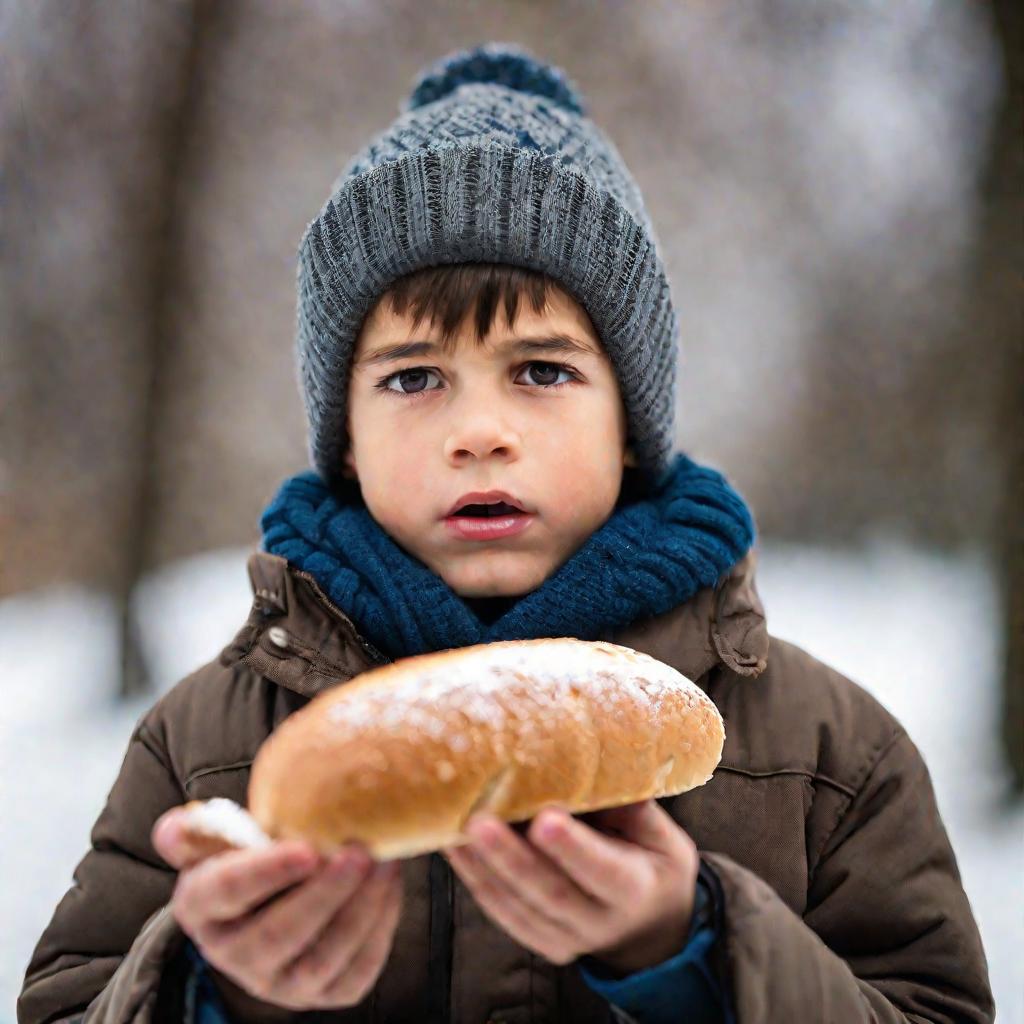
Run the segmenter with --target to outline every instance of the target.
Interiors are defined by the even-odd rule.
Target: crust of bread
[[[468,842],[463,830],[472,813],[485,810],[512,824],[532,817],[545,806],[558,805],[575,814],[681,793],[708,782],[720,760],[725,738],[724,723],[714,703],[695,683],[660,661],[621,645],[566,637],[495,642],[410,657],[370,671],[321,694],[282,722],[259,749],[249,777],[249,812],[271,838],[303,838],[327,853],[350,841],[360,841],[378,861],[409,857]]]
[[[183,809],[186,813],[182,821],[184,837],[187,841],[188,849],[185,855],[187,862],[184,866],[192,866],[214,855],[240,847],[225,835],[213,830],[196,815],[204,805],[204,801],[193,800],[184,805]]]

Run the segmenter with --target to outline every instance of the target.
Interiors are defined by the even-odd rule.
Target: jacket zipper
[[[448,1024],[450,1016],[450,991],[451,979],[453,908],[454,892],[451,868],[439,852],[430,853],[430,904],[428,979],[428,1021],[432,1024]]]

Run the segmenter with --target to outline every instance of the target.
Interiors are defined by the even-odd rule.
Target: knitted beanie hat
[[[421,267],[462,262],[497,262],[532,268],[549,274],[587,311],[616,373],[629,424],[629,439],[642,477],[654,483],[667,471],[671,454],[676,393],[677,327],[668,280],[657,250],[657,240],[637,186],[612,142],[586,115],[579,92],[560,69],[544,63],[516,44],[492,42],[450,54],[420,71],[397,119],[347,164],[317,216],[308,225],[299,244],[297,278],[297,364],[309,425],[309,459],[328,484],[340,483],[345,450],[346,402],[351,355],[365,316],[395,279]]]

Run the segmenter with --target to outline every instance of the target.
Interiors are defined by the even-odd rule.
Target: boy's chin
[[[449,584],[453,591],[460,597],[467,599],[500,598],[519,598],[535,588],[531,587],[519,587],[497,584],[490,586],[461,586]]]
[[[520,598],[525,595],[528,591],[523,591],[517,590],[513,592],[507,589],[487,590],[460,590],[453,588],[451,589],[461,598],[465,600],[482,600],[491,599],[498,600],[502,599],[509,600],[514,600]]]
[[[456,594],[463,598],[513,598],[520,597],[537,588],[548,575],[535,569],[532,573],[518,566],[516,571],[501,572],[495,565],[495,572],[489,576],[477,575],[455,571],[440,574]]]

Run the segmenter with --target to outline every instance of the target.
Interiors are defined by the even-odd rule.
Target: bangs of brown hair
[[[556,281],[544,272],[503,263],[460,263],[421,268],[394,281],[385,294],[396,314],[412,317],[414,330],[426,319],[441,332],[442,350],[451,351],[458,328],[472,311],[476,343],[480,346],[493,325],[499,306],[503,301],[506,320],[510,328],[514,326],[521,300],[525,299],[538,315],[545,309],[549,289],[558,286]]]

